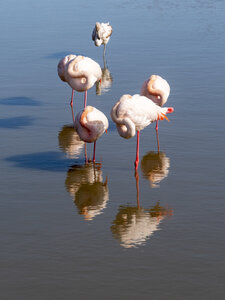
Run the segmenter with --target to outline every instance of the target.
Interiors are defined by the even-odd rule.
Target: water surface
[[[0,4],[0,29],[1,49],[0,99],[1,169],[0,175],[1,249],[1,299],[176,299],[223,299],[225,295],[223,279],[225,274],[224,259],[225,195],[224,114],[225,34],[224,1],[150,1],[55,1],[21,1],[9,0]],[[93,87],[88,93],[88,103],[103,111],[109,119],[109,131],[97,141],[96,164],[85,163],[85,146],[77,137],[72,126],[72,117],[69,104],[71,93],[70,87],[59,79],[56,71],[59,59],[70,53],[81,54],[93,58],[101,65],[106,79],[105,85]],[[136,139],[125,140],[120,137],[110,117],[110,109],[122,95],[139,93],[142,83],[151,74],[158,74],[167,79],[172,90],[167,104],[175,108],[169,123],[165,121],[159,123],[160,153],[153,124],[140,133],[140,162],[138,173],[134,173]],[[110,22],[113,27],[113,34],[106,50],[106,63],[103,59],[103,48],[96,48],[91,39],[91,33],[96,21]],[[75,93],[75,113],[82,109],[83,94]],[[92,156],[92,145],[86,145],[87,160]]]

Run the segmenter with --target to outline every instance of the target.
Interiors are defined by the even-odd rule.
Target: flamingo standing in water
[[[86,106],[84,109],[77,114],[75,119],[74,126],[80,138],[85,142],[90,143],[94,142],[93,158],[93,162],[95,162],[95,158],[96,142],[99,137],[105,132],[107,132],[108,126],[108,120],[106,116],[99,110],[94,107],[90,106]]]
[[[78,55],[78,56],[71,54],[61,59],[58,64],[58,74],[61,80],[68,83],[72,89],[72,93],[70,105],[73,110],[73,98],[74,90],[81,92],[85,92],[84,107],[86,107],[87,99],[87,90],[91,88],[96,82],[101,80],[102,72],[100,65],[96,62],[90,58]]]
[[[113,107],[111,111],[111,116],[112,120],[116,123],[117,129],[121,137],[128,139],[135,136],[137,130],[137,146],[136,151],[135,170],[137,170],[139,161],[139,132],[151,123],[159,119],[162,120],[165,118],[169,121],[165,114],[171,113],[175,110],[171,107],[166,107],[162,108],[146,97],[137,94],[133,96],[129,95],[123,95],[117,103]]]
[[[92,33],[92,39],[97,47],[101,46],[103,43],[104,47],[103,57],[105,57],[106,44],[108,43],[112,34],[112,27],[109,23],[102,23],[96,22],[95,26]]]
[[[170,93],[170,87],[167,81],[160,76],[158,75],[151,75],[148,80],[145,81],[142,86],[141,91],[141,95],[146,97],[150,99],[159,106],[161,107],[166,103]],[[157,132],[158,130],[158,118],[156,121],[156,126],[155,128]]]

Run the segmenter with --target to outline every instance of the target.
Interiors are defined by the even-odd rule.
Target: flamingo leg
[[[139,177],[138,170],[136,170],[135,173],[136,183],[137,197],[137,207],[140,208],[139,193]]]
[[[139,133],[141,132],[137,131],[137,140],[136,153],[135,168],[136,172],[137,171],[139,162]]]
[[[75,120],[74,116],[73,105],[73,101],[74,91],[72,88],[72,92],[70,104],[72,112],[73,124]]]
[[[85,142],[85,163],[87,164],[88,163],[87,154],[87,144]]]
[[[156,124],[155,130],[158,132],[158,121],[157,119]]]
[[[160,152],[160,147],[159,140],[158,131],[156,131],[156,135],[157,143],[158,152]]]
[[[84,104],[84,108],[86,108],[87,100],[87,90],[85,90]]]
[[[70,102],[71,108],[73,105],[73,99],[74,93],[74,89],[72,89],[71,101]]]
[[[93,156],[93,161],[95,164],[95,159],[96,145],[96,140],[94,143]]]

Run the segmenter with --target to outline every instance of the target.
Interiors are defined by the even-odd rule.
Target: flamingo
[[[142,86],[141,91],[141,95],[146,97],[150,99],[159,106],[161,107],[166,103],[170,93],[170,87],[167,81],[160,76],[158,75],[151,75],[148,80],[145,81]],[[156,120],[156,126],[155,128],[157,132],[158,130],[158,120]]]
[[[70,104],[73,112],[73,98],[74,90],[81,92],[85,92],[84,103],[84,107],[86,107],[87,99],[87,90],[91,88],[96,82],[101,80],[102,72],[100,65],[96,62],[90,58],[79,55],[70,54],[61,59],[58,64],[58,74],[61,80],[68,83],[72,89],[72,93],[71,100]]]
[[[135,170],[137,170],[139,162],[139,132],[151,123],[159,119],[166,119],[169,121],[165,114],[172,113],[175,109],[171,107],[165,107],[163,108],[157,105],[152,101],[145,96],[141,96],[137,94],[132,96],[127,94],[122,96],[118,102],[114,105],[111,111],[111,118],[116,124],[119,135],[124,138],[128,139],[135,136],[137,130],[137,146],[136,151]]]
[[[112,34],[112,27],[109,23],[102,23],[96,22],[95,26],[92,33],[92,39],[97,47],[101,46],[103,43],[104,47],[103,57],[105,57],[105,53],[106,45],[109,41]]]
[[[90,106],[86,106],[84,109],[77,114],[75,119],[74,126],[80,138],[85,142],[90,143],[94,142],[93,158],[93,162],[95,162],[95,158],[96,142],[99,137],[105,132],[107,132],[108,126],[108,120],[106,116],[99,110],[94,107]]]

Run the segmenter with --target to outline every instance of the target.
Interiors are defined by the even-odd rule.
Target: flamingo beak
[[[167,113],[173,113],[174,112],[174,108],[173,107],[169,107],[167,111]]]

